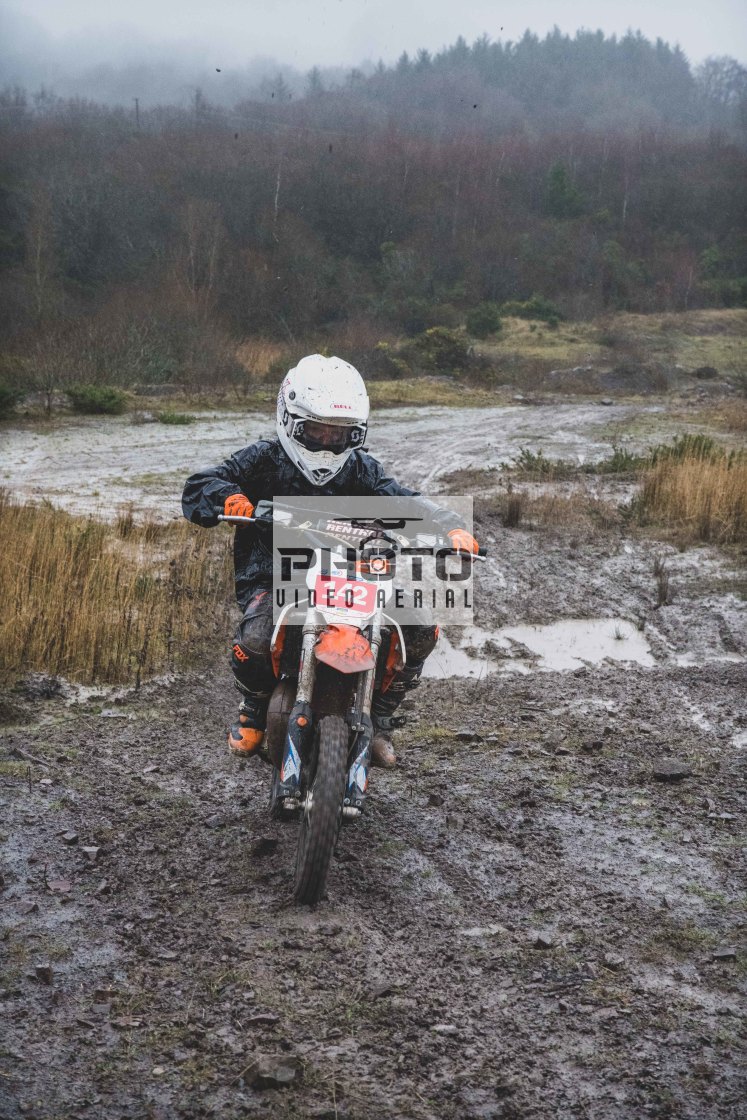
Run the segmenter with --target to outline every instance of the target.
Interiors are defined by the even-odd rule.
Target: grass
[[[506,528],[531,527],[548,528],[561,526],[592,530],[607,530],[621,525],[624,519],[624,513],[613,503],[601,501],[581,489],[569,494],[559,494],[547,493],[532,497],[521,491],[499,494],[487,499],[482,508],[485,513],[499,516]]]
[[[747,455],[717,451],[704,451],[701,445],[684,451],[655,458],[651,467],[644,475],[640,494],[634,506],[639,521],[646,525],[657,524],[675,532],[685,541],[704,541],[724,544],[747,541]]]
[[[417,406],[434,406],[478,407],[482,405],[493,405],[497,404],[495,393],[488,390],[466,386],[458,382],[447,379],[424,377],[415,377],[410,379],[394,380],[375,380],[366,382],[372,409],[378,409],[410,405]]]
[[[226,535],[204,533],[186,522],[137,524],[131,513],[123,513],[113,525],[64,513],[48,505],[34,506],[17,503],[0,490],[0,584],[4,589],[4,609],[0,624],[0,673],[7,678],[32,669],[62,675],[83,683],[134,683],[164,670],[189,664],[214,628],[214,620],[222,618],[232,581]]]

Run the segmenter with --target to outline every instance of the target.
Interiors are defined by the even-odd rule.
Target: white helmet
[[[366,437],[369,408],[368,395],[362,378],[354,367],[337,357],[328,358],[315,354],[303,358],[286,376],[280,388],[277,403],[277,431],[282,446],[293,463],[314,486],[322,486],[340,472],[354,449],[363,445]]]

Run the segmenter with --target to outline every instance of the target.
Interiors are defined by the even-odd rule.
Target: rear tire
[[[325,716],[318,725],[314,774],[309,790],[309,803],[304,812],[300,827],[298,843],[294,895],[296,902],[313,906],[323,895],[332,854],[335,848],[342,818],[342,805],[346,786],[349,729],[345,720],[338,716]]]

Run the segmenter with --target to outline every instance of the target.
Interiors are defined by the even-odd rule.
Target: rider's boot
[[[405,693],[417,687],[422,673],[424,662],[420,661],[411,665],[407,664],[396,672],[387,691],[375,695],[372,706],[371,714],[374,730],[374,735],[371,746],[371,757],[372,765],[384,768],[393,768],[397,761],[392,742],[392,733],[395,728],[401,726],[405,721],[404,717],[394,714],[404,699]]]
[[[263,694],[252,694],[241,689],[244,698],[239,708],[238,722],[231,727],[228,736],[229,751],[234,756],[247,758],[252,756],[258,752],[262,744],[266,727],[267,712],[270,696]]]

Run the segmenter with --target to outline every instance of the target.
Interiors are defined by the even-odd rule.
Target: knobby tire
[[[345,720],[338,716],[327,716],[319,722],[317,756],[314,776],[310,789],[312,796],[310,811],[304,813],[300,826],[297,855],[294,897],[301,904],[313,905],[323,897],[332,854],[335,847],[341,821],[342,805],[346,784],[349,728]]]

